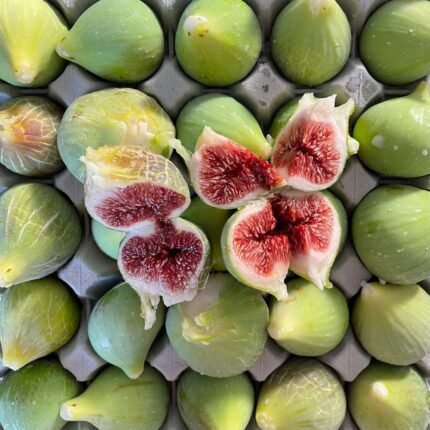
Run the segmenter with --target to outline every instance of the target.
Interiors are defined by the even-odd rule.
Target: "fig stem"
[[[23,61],[15,66],[14,69],[15,75],[17,80],[22,83],[25,84],[30,84],[34,81],[35,77],[35,75],[34,71],[29,63],[25,61]]]
[[[313,15],[317,15],[324,12],[333,4],[333,0],[309,0],[309,6],[311,10]]]
[[[76,399],[72,399],[62,404],[60,411],[60,414],[63,419],[69,421],[76,421],[87,420],[89,413],[89,408],[87,408],[83,405],[77,402]]]

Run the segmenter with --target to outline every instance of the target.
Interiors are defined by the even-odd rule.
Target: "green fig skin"
[[[107,362],[120,368],[130,379],[137,379],[143,373],[145,360],[150,348],[158,333],[164,324],[165,310],[162,304],[158,305],[155,322],[151,329],[145,331],[145,320],[140,316],[141,304],[139,296],[127,283],[122,283],[109,291],[98,301],[91,314],[88,325],[88,333],[91,344],[97,354]]]
[[[138,379],[130,379],[118,368],[111,366],[102,371],[81,395],[63,403],[60,411],[62,418],[68,421],[87,421],[100,430],[159,430],[167,415],[169,403],[169,394],[167,384],[159,372],[146,364],[143,374]]]
[[[60,430],[65,425],[65,421],[60,417],[60,407],[63,402],[79,394],[82,387],[75,379],[72,374],[67,371],[55,360],[42,359],[30,364],[15,372],[9,372],[0,385],[0,422],[5,430]]]
[[[372,14],[366,23],[361,33],[359,46],[361,57],[366,67],[373,77],[384,84],[395,85],[402,85],[410,83],[425,76],[430,73],[430,2],[423,0],[393,0],[383,5]]]
[[[373,282],[365,284],[355,302],[352,314],[352,325],[359,341],[370,354],[380,361],[395,365],[410,365],[422,359],[430,350],[430,295],[417,284],[407,285],[395,285]]]
[[[142,145],[152,152],[170,157],[172,150],[169,142],[175,135],[175,128],[168,115],[155,99],[137,90],[129,88],[109,88],[84,95],[75,100],[65,112],[58,133],[58,148],[62,159],[68,169],[80,182],[84,182],[85,176],[85,170],[80,158],[86,154],[87,147],[97,148],[101,146],[132,145]]]
[[[256,411],[256,420],[260,430],[276,430],[295,429],[318,430],[339,430],[346,414],[346,404],[345,393],[339,380],[329,368],[315,359],[292,358],[279,368],[267,379],[262,388],[259,396]]]
[[[299,98],[295,98],[290,100],[281,107],[273,119],[272,124],[270,128],[270,135],[275,141],[278,136],[284,127],[289,121],[298,108]]]
[[[362,114],[355,126],[353,136],[360,142],[359,155],[361,161],[369,168],[382,175],[407,178],[419,177],[430,174],[430,110],[430,84],[422,82],[410,96],[392,99],[373,106]]]
[[[54,52],[57,41],[66,34],[68,30],[65,21],[56,10],[46,0],[26,0],[24,8],[22,3],[14,0],[2,0],[0,7],[0,79],[18,87],[38,87],[47,85],[63,71],[66,63]]]
[[[139,0],[100,0],[85,11],[73,26],[67,35],[62,38],[57,46],[57,53],[65,59],[78,64],[103,79],[121,83],[135,83],[143,80],[152,75],[162,61],[164,52],[164,35],[158,19],[151,9],[143,2]]]
[[[353,215],[352,222],[352,235],[355,248],[360,258],[371,273],[389,283],[405,285],[420,282],[430,276],[430,219],[428,215],[430,211],[430,192],[413,187],[402,185],[388,185],[379,187],[369,193],[358,205]]]
[[[351,30],[346,15],[335,0],[292,0],[281,12],[274,24],[271,39],[271,46],[273,59],[286,78],[297,84],[312,85],[319,85],[329,80],[339,73],[348,60],[351,48]]]
[[[126,234],[126,232],[111,229],[103,225],[95,220],[91,220],[91,228],[93,237],[97,245],[102,252],[114,260],[118,259],[120,245]]]
[[[400,367],[376,362],[372,362],[347,388],[349,409],[360,430],[426,430],[430,420],[430,394],[425,382],[412,367]]]
[[[200,291],[192,301],[183,303],[170,307],[167,314],[166,325],[167,334],[171,344],[179,356],[195,371],[205,375],[220,378],[234,376],[246,371],[252,366],[262,353],[267,339],[268,309],[265,302],[259,293],[244,286],[227,274],[217,273],[210,276],[205,289]]]
[[[245,430],[252,416],[254,405],[254,390],[248,376],[243,374],[227,378],[213,378],[196,373],[188,369],[180,378],[177,389],[177,403],[180,414],[189,430]]]
[[[1,195],[0,200],[0,260],[0,287],[4,288],[27,281],[43,278],[57,271],[72,256],[79,246],[81,235],[81,226],[79,216],[72,204],[55,189],[48,185],[33,183],[27,183],[14,186]]]
[[[176,122],[178,137],[182,143],[189,151],[193,152],[197,141],[205,126],[212,128],[212,130],[232,140],[250,150],[262,158],[269,159],[271,152],[271,146],[264,136],[262,131],[258,123],[250,111],[232,97],[221,94],[207,94],[193,99],[184,106],[181,111]]]
[[[236,83],[247,75],[256,63],[262,48],[262,34],[258,19],[251,8],[243,0],[219,0],[215,2],[211,0],[193,0],[181,16],[176,32],[175,47],[177,59],[186,73],[195,80],[209,86],[226,86]]]
[[[7,289],[0,303],[0,338],[3,354],[3,364],[14,370],[19,369],[30,362],[54,352],[68,342],[78,329],[80,321],[80,308],[79,303],[70,290],[64,283],[54,278],[46,278],[27,282],[13,286]]]

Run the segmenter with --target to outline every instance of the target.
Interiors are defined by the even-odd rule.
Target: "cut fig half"
[[[161,155],[155,154],[139,146],[126,145],[112,147],[106,146],[95,149],[88,147],[86,156],[81,158],[86,168],[85,191],[85,205],[91,217],[105,226],[114,229],[124,231],[130,231],[161,219],[164,220],[179,216],[190,205],[190,195],[188,185],[177,167],[170,161]]]
[[[351,98],[343,105],[335,107],[335,95],[325,98],[316,98],[310,93],[306,93],[300,100],[294,113],[288,120],[276,138],[271,160],[276,170],[285,180],[287,185],[295,189],[306,191],[316,191],[329,188],[338,180],[344,169],[347,158],[358,151],[358,142],[349,136],[349,119],[354,110],[354,103]]]
[[[146,225],[142,228],[129,232],[122,242],[119,250],[118,267],[125,281],[139,294],[142,304],[142,315],[145,319],[147,329],[151,328],[155,320],[155,312],[161,296],[166,306],[192,300],[195,296],[199,288],[204,286],[208,278],[211,263],[209,242],[202,230],[193,224],[180,218],[162,221]]]

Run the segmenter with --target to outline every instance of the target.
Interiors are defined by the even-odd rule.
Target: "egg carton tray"
[[[174,120],[184,104],[195,96],[205,93],[221,92],[235,97],[253,113],[266,133],[275,113],[285,102],[306,92],[311,92],[320,97],[336,94],[338,104],[351,98],[355,101],[356,108],[352,121],[366,108],[385,99],[408,94],[417,84],[400,87],[385,86],[373,79],[360,60],[357,47],[357,38],[366,19],[385,0],[337,0],[348,16],[353,35],[352,51],[348,62],[339,75],[325,84],[315,87],[298,86],[283,78],[270,58],[269,40],[271,28],[277,16],[289,0],[246,0],[259,18],[265,40],[261,57],[252,72],[240,82],[227,88],[210,88],[202,86],[185,75],[176,60],[174,50],[174,37],[179,17],[191,0],[144,0],[158,16],[164,30],[166,46],[165,59],[157,71],[147,80],[132,86],[156,98]],[[72,340],[57,352],[60,362],[80,381],[89,382],[106,364],[93,350],[87,337],[87,324],[92,307],[104,293],[121,281],[116,262],[108,257],[99,250],[91,235],[90,221],[84,205],[83,187],[66,169],[52,177],[42,181],[54,186],[68,196],[80,213],[84,227],[84,237],[74,257],[58,271],[57,276],[70,286],[81,300],[83,309],[80,328]],[[45,89],[21,89],[0,82],[0,104],[12,97],[20,95],[47,95],[65,108],[81,95],[108,87],[119,86],[100,79],[74,64],[69,64],[61,75]],[[150,364],[162,373],[171,386],[172,399],[169,413],[162,430],[187,430],[177,411],[175,399],[176,381],[187,366],[177,355],[169,343],[166,333],[162,331],[154,343],[147,359]],[[339,181],[331,189],[342,201],[349,214],[366,194],[380,184],[390,182],[367,170],[356,157],[351,157]],[[343,382],[351,382],[370,363],[371,357],[361,348],[350,327],[345,337],[336,349],[318,358],[333,369]],[[358,258],[349,238],[333,267],[331,281],[341,289],[350,302],[357,295],[363,281],[371,280],[372,276]],[[288,358],[289,354],[269,339],[262,355],[249,371],[257,392],[261,383]],[[51,0],[63,13],[70,25],[97,0]],[[15,174],[0,166],[0,194],[14,184],[33,180]],[[415,364],[424,377],[430,378],[430,355]],[[430,190],[430,176],[403,182]],[[95,428],[87,423],[69,423],[64,428],[68,430],[87,430]],[[358,430],[348,413],[342,426],[342,430]],[[421,284],[430,292],[430,278]],[[247,430],[258,430],[253,420]],[[186,172],[178,157],[172,159]],[[0,375],[9,370],[0,366]]]

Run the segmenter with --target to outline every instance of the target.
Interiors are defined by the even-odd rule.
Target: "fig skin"
[[[383,5],[374,12],[365,24],[360,36],[359,48],[362,61],[373,77],[384,84],[393,85],[405,85],[424,77],[430,73],[430,4],[424,0],[393,0]]]
[[[190,77],[199,82],[209,86],[226,86],[231,85],[239,81],[249,73],[256,63],[262,48],[262,34],[258,19],[251,8],[243,0],[218,0],[214,2],[210,0],[193,0],[182,14],[176,31],[175,46],[177,59],[184,70]]]
[[[163,59],[164,49],[164,35],[158,19],[151,9],[143,2],[139,0],[100,0],[89,8],[80,16],[67,35],[60,40],[56,48],[57,54],[69,61],[76,63],[103,79],[121,83],[134,83],[144,80],[154,73]]]
[[[407,178],[414,178],[430,174],[430,130],[428,126],[430,122],[430,84],[422,81],[410,95],[386,101],[373,106],[363,113],[358,120],[355,126],[353,135],[360,143],[359,156],[361,161],[369,168],[382,175]]]
[[[119,250],[121,242],[124,238],[126,236],[126,232],[111,229],[92,219],[91,223],[92,235],[97,245],[101,251],[112,259],[117,260],[119,255]]]

